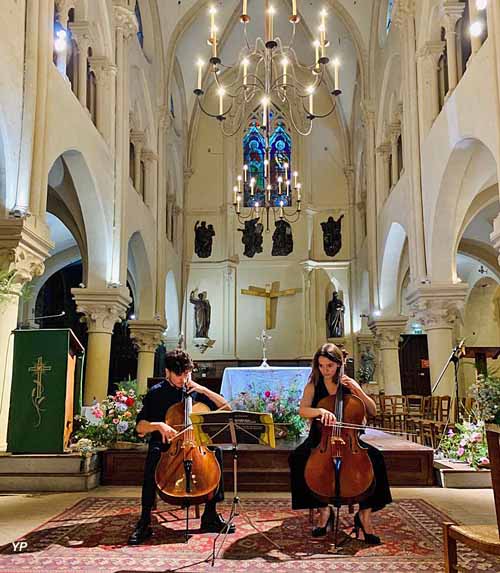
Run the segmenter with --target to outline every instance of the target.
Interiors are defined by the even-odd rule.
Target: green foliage
[[[72,437],[73,443],[83,439],[91,440],[92,444],[97,447],[108,446],[117,441],[138,442],[144,441],[135,432],[137,412],[142,408],[142,402],[137,393],[137,381],[131,380],[118,384],[115,394],[92,406],[92,415],[99,423],[93,423],[79,415],[74,418],[74,429]]]
[[[500,378],[489,372],[487,376],[479,374],[476,381],[470,388],[470,392],[476,403],[480,419],[488,423],[500,424]]]
[[[305,431],[307,427],[306,421],[298,415],[301,392],[296,386],[293,385],[287,388],[280,387],[274,390],[258,390],[251,386],[247,392],[242,392],[231,404],[234,409],[246,410],[256,412],[263,412],[272,413],[274,424],[286,424],[287,436],[290,438],[299,438]]]

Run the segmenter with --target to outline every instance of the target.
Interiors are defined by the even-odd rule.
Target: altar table
[[[226,368],[223,375],[221,393],[227,401],[231,401],[235,400],[241,392],[259,392],[281,388],[288,388],[292,386],[298,388],[301,392],[307,382],[311,371],[311,367],[274,367],[252,367]]]

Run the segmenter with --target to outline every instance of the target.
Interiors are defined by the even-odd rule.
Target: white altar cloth
[[[226,368],[223,375],[221,393],[227,401],[231,401],[235,400],[241,392],[252,391],[262,392],[262,391],[295,386],[301,392],[307,382],[311,371],[311,367],[242,367],[238,368]]]

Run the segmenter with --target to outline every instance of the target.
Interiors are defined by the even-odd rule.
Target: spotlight
[[[478,20],[477,20],[471,24],[469,29],[471,36],[476,38],[480,37],[483,32],[484,27],[482,21]]]

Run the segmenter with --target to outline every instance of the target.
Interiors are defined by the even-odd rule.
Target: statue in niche
[[[194,311],[196,338],[208,338],[208,333],[210,325],[211,311],[210,301],[208,301],[206,292],[197,293],[198,289],[194,289],[190,294],[190,302],[195,306]]]
[[[286,256],[293,252],[293,238],[291,225],[286,220],[278,219],[275,223],[275,229],[272,237],[273,243],[271,256]]]
[[[262,246],[263,240],[263,225],[259,222],[259,218],[253,218],[255,219],[248,220],[244,222],[244,229],[239,228],[238,231],[242,231],[242,242],[245,246],[244,251],[244,255],[250,258],[254,257],[256,253],[260,253],[264,250]]]
[[[206,225],[206,221],[196,221],[194,229],[195,231],[195,252],[199,258],[207,258],[211,256],[212,251],[212,247],[213,237],[215,236],[215,232],[212,224]]]
[[[337,221],[332,216],[328,217],[327,221],[321,222],[321,226],[323,231],[323,243],[325,254],[332,257],[336,255],[340,251],[342,244],[341,226],[344,215],[341,215]]]
[[[344,336],[344,317],[345,307],[343,301],[338,298],[338,293],[333,291],[332,299],[328,302],[326,314],[326,318],[328,338],[340,338]]]
[[[369,346],[366,346],[361,354],[360,359],[360,366],[357,379],[360,383],[367,383],[373,380],[375,369],[375,356]]]

